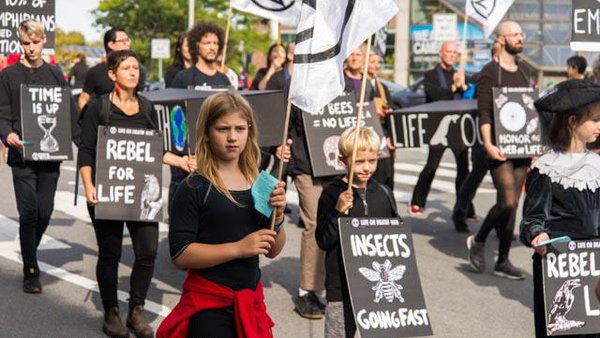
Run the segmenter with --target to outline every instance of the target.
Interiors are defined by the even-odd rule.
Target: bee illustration
[[[404,299],[401,294],[403,287],[395,282],[403,278],[406,269],[406,265],[399,265],[392,269],[392,263],[387,259],[382,265],[377,262],[373,262],[372,266],[374,270],[364,267],[358,269],[361,274],[367,279],[372,282],[377,282],[377,284],[371,288],[375,293],[375,297],[374,302],[377,303],[384,297],[390,304],[396,298],[403,303]]]

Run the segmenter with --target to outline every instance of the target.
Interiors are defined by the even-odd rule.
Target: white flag
[[[231,6],[241,11],[246,12],[272,20],[291,26],[296,27],[300,18],[300,5],[294,0],[231,0]]]
[[[389,22],[399,10],[394,0],[303,0],[301,17],[297,30],[293,74],[290,87],[289,97],[293,104],[309,113],[316,113],[322,108],[342,93],[344,89],[343,64],[348,55],[369,37]]]
[[[493,32],[503,18],[510,7],[513,4],[514,0],[467,0],[465,10],[466,14],[482,24],[484,28],[484,37],[487,39]]]

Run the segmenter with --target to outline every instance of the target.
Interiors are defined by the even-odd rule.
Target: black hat
[[[548,91],[545,95],[536,100],[534,104],[538,112],[559,113],[573,112],[577,109],[586,105],[600,100],[600,86],[589,80],[576,80],[574,79],[561,82],[552,90]]]

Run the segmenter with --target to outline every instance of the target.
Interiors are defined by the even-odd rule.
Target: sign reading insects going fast
[[[419,278],[410,226],[404,224],[400,218],[339,218],[340,240],[345,270],[356,326],[362,338],[411,337],[432,335],[432,329]]]

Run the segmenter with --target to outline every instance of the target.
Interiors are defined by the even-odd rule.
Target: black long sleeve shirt
[[[456,93],[462,93],[462,89],[459,88],[455,93],[451,89],[453,82],[454,73],[455,73],[454,69],[447,70],[443,69],[438,63],[435,68],[429,71],[424,74],[424,86],[426,97],[426,102],[432,102],[444,100],[453,100]],[[444,77],[442,80],[446,86],[442,86],[440,81],[438,67],[440,69]]]
[[[19,62],[4,69],[0,74],[0,140],[5,144],[7,136],[13,132],[22,137],[21,122],[21,105],[20,88],[21,84],[34,85],[46,85],[68,87],[60,68],[44,63],[39,68],[29,68]],[[21,150],[9,147],[8,164],[12,166],[23,162]],[[78,114],[75,103],[71,97],[71,129],[73,135],[78,134],[76,129]]]

